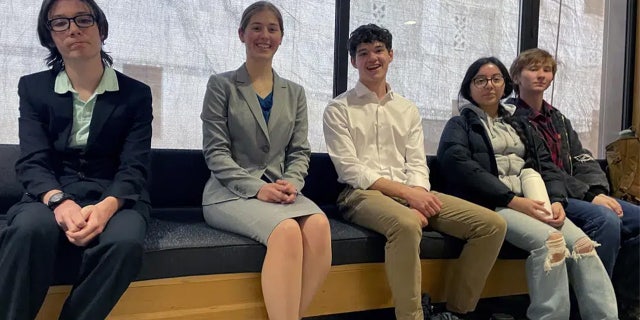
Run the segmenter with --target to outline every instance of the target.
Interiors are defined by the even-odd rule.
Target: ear
[[[350,61],[351,61],[352,66],[355,68],[357,68],[356,62],[356,58],[355,57],[351,57]]]
[[[244,30],[242,28],[238,28],[238,36],[241,42],[244,43]]]
[[[392,48],[390,51],[389,49],[390,61],[390,62],[393,61],[394,52]]]

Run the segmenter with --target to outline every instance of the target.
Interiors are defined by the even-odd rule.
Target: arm
[[[48,199],[42,199],[45,194],[53,190],[60,190],[62,188],[54,173],[55,171],[53,166],[55,149],[52,142],[49,137],[49,131],[50,123],[48,114],[44,114],[36,104],[34,95],[38,93],[32,93],[28,90],[35,86],[33,82],[27,84],[27,79],[24,77],[19,80],[18,91],[20,100],[19,113],[19,127],[20,157],[16,163],[16,169],[17,177],[23,186],[26,192],[34,198],[43,201]]]
[[[567,175],[567,179],[574,184],[584,184],[588,188],[583,196],[583,200],[604,206],[615,212],[620,218],[623,214],[623,210],[619,203],[614,199],[608,195],[609,191],[609,184],[605,173],[601,168],[598,162],[594,159],[589,151],[583,148],[578,135],[573,129],[570,121],[562,116],[568,136],[572,163],[573,176]]]
[[[206,91],[201,116],[203,123],[203,152],[208,168],[218,181],[236,195],[243,198],[251,197],[256,195],[265,182],[252,176],[247,170],[239,166],[232,157],[231,152],[231,139],[227,124],[230,93],[227,91],[236,89],[229,84],[225,89],[225,84],[228,80],[219,76],[213,75],[209,80]]]
[[[109,197],[113,197],[122,200],[134,202],[140,200],[142,194],[145,190],[149,173],[152,130],[152,98],[150,88],[145,85],[129,92],[115,93],[113,94],[131,94],[129,110],[132,114],[133,118],[130,125],[127,130],[119,157],[119,166],[111,183],[106,189],[102,197],[102,201]],[[122,205],[121,203],[115,210],[119,209]]]
[[[424,136],[421,117],[417,108],[414,106],[411,110],[411,125],[408,138],[405,147],[405,167],[407,176],[407,180],[406,184],[410,186],[418,186],[423,188],[427,191],[429,191],[431,187],[429,179],[429,169],[426,163],[426,154],[424,148]]]
[[[29,89],[41,87],[42,84],[32,80],[29,83],[27,78],[23,77],[19,80],[18,91],[20,99],[19,114],[19,137],[21,154],[16,164],[17,178],[22,184],[27,194],[33,198],[47,205],[51,195],[62,191],[62,187],[56,177],[54,167],[56,151],[50,137],[50,125],[48,110],[43,110],[36,97],[40,93],[31,93]],[[86,222],[80,211],[80,207],[72,200],[67,200],[53,212],[57,223],[62,230],[78,231],[86,226]]]
[[[551,155],[543,138],[537,134],[525,118],[519,118],[518,125],[523,127],[526,134],[526,141],[524,141],[527,145],[529,150],[528,154],[527,165],[531,167],[533,162],[537,162],[537,168],[535,168],[540,174],[545,184],[551,203],[560,203],[565,207],[567,203],[567,188],[565,180],[566,175],[563,170],[556,166],[551,159]]]
[[[304,184],[304,180],[308,171],[310,155],[311,152],[308,140],[308,127],[307,104],[304,88],[300,87],[297,95],[297,101],[290,102],[296,106],[296,114],[293,132],[285,152],[285,159],[283,179],[291,183],[296,191],[302,190]]]
[[[606,174],[601,168],[599,164],[588,150],[583,148],[577,132],[573,129],[570,121],[561,115],[565,128],[569,145],[572,170],[572,175],[568,175],[567,179],[571,179],[573,183],[586,185],[588,189],[583,196],[583,200],[588,201],[592,201],[597,195],[604,194],[608,194],[609,186]]]
[[[468,192],[474,194],[477,199],[486,199],[495,206],[506,207],[516,195],[492,173],[485,167],[472,157],[470,141],[467,131],[468,125],[462,116],[457,116],[448,121],[442,133],[437,155],[440,166],[443,170],[448,180],[453,181],[460,185],[463,185]],[[487,145],[487,152],[491,146]]]
[[[346,107],[339,102],[334,100],[326,107],[323,117],[323,129],[328,152],[339,176],[342,181],[357,189],[366,190],[377,180],[382,176],[371,170],[358,159],[356,151],[349,128],[349,122]]]

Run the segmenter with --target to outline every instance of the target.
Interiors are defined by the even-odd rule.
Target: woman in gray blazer
[[[238,33],[246,48],[246,62],[237,70],[211,76],[208,83],[201,118],[203,122],[203,152],[211,174],[203,193],[203,210],[205,219],[210,226],[249,237],[266,245],[267,251],[262,269],[262,290],[269,319],[300,319],[325,279],[331,264],[330,230],[327,218],[313,202],[299,193],[303,186],[309,163],[310,149],[307,137],[308,126],[306,97],[302,86],[278,76],[272,69],[272,59],[282,40],[284,23],[280,12],[272,3],[261,1],[251,5],[244,11]]]

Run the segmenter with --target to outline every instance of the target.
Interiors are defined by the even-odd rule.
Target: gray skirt
[[[286,219],[300,217],[318,213],[322,213],[321,209],[312,201],[301,194],[298,194],[294,203],[288,204],[281,204],[265,202],[255,198],[234,200],[203,206],[203,212],[205,220],[210,226],[222,230],[236,233],[250,238],[266,245],[269,237],[272,232],[279,223]]]

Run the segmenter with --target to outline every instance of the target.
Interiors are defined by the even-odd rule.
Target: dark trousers
[[[116,213],[107,224],[103,232],[84,248],[77,247],[69,242],[63,232],[56,223],[53,213],[45,205],[38,202],[22,202],[9,209],[11,213],[7,228],[0,233],[0,319],[31,319],[35,318],[54,279],[55,268],[67,268],[63,273],[72,275],[73,279],[64,279],[74,284],[72,290],[62,309],[59,319],[104,319],[136,276],[141,266],[144,238],[146,230],[146,221],[138,211],[131,209],[125,209]]]

